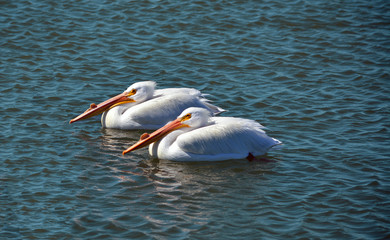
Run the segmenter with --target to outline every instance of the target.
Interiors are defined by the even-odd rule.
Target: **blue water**
[[[22,0],[0,2],[0,111],[1,128],[0,175],[0,239],[292,239],[390,239],[390,120],[390,3],[386,1],[272,1],[102,1],[47,1]],[[192,87],[208,94],[213,103],[227,110],[223,115],[253,119],[268,127],[267,134],[284,142],[283,150],[270,152],[267,157],[273,162],[250,162],[243,160],[209,163],[181,163],[151,159],[145,148],[122,157],[122,151],[138,140],[143,131],[124,131],[101,129],[99,117],[69,125],[69,120],[84,111],[92,102],[98,103],[125,90],[130,84],[142,80],[155,80],[159,87]]]

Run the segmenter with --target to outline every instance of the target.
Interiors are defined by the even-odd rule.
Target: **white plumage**
[[[149,144],[149,152],[151,156],[162,159],[178,161],[218,161],[232,159],[242,159],[248,157],[250,154],[254,156],[264,155],[273,146],[281,144],[279,140],[270,137],[263,131],[264,127],[255,121],[246,119],[229,117],[212,117],[208,111],[201,108],[192,107],[185,110],[178,118],[151,134],[146,134],[141,137],[140,141],[123,152],[123,154],[145,146]]]
[[[126,129],[156,129],[162,127],[168,122],[172,120],[185,109],[191,107],[198,107],[203,108],[214,115],[224,111],[224,110],[209,103],[202,93],[196,89],[186,88],[175,88],[159,89],[155,90],[156,83],[151,81],[134,83],[122,93],[98,105],[92,104],[90,108],[85,112],[77,117],[72,119],[70,123],[97,115],[102,113],[101,122],[103,127],[107,128]]]

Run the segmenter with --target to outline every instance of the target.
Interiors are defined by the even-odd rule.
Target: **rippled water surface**
[[[51,1],[18,0],[0,2],[0,98],[1,102],[0,203],[0,239],[7,239],[336,239],[382,239],[390,237],[390,120],[390,3],[386,1],[272,1]],[[122,157],[121,152],[137,140],[144,131],[123,131],[102,129],[98,117],[70,125],[68,121],[83,111],[93,102],[97,103],[121,92],[132,83],[141,80],[155,80],[159,87],[194,87],[209,95],[215,104],[230,111],[222,115],[254,119],[266,126],[270,135],[284,142],[284,148],[267,154],[273,162],[250,162],[243,160],[208,163],[181,163],[150,159],[146,148]]]

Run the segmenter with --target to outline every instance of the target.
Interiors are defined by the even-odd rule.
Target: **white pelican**
[[[98,115],[102,113],[101,122],[102,126],[106,128],[127,129],[157,129],[163,126],[168,122],[174,119],[184,110],[189,107],[199,107],[204,108],[214,115],[224,111],[224,110],[209,103],[198,90],[189,88],[171,88],[155,90],[156,83],[152,81],[147,81],[143,82],[138,82],[133,84],[122,93],[103,102],[97,105],[93,103],[90,106],[84,113],[71,120],[70,123],[89,118]]]
[[[123,152],[124,155],[129,152],[143,147],[149,145],[149,152],[152,157],[168,160],[181,161],[216,161],[247,158],[251,160],[256,156],[264,155],[271,147],[281,144],[281,141],[270,137],[262,130],[265,127],[253,120],[230,117],[212,117],[208,111],[201,108],[191,107],[182,112],[177,119],[170,122],[163,127],[150,134],[144,133],[138,142]]]

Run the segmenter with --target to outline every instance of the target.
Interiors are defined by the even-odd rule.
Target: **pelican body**
[[[168,122],[172,120],[185,109],[191,107],[198,107],[206,109],[210,114],[214,115],[224,111],[224,110],[214,105],[210,104],[201,92],[195,89],[189,88],[175,88],[159,89],[155,90],[156,83],[151,81],[139,82],[133,84],[122,93],[103,102],[97,105],[93,104],[82,114],[71,120],[70,123],[89,118],[97,115],[102,114],[101,123],[104,128],[127,129],[157,129],[163,126]]]
[[[177,161],[219,161],[233,159],[243,159],[250,156],[258,156],[266,154],[268,150],[277,145],[281,145],[281,141],[271,137],[267,136],[262,125],[252,120],[240,118],[228,117],[213,117],[207,109],[191,107],[182,112],[177,119],[170,122],[163,127],[150,134],[144,133],[138,142],[123,152],[125,154],[132,151],[149,145],[149,153],[152,157],[161,159]]]

